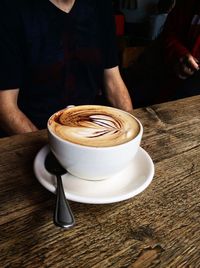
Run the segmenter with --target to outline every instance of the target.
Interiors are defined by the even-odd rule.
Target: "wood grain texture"
[[[155,175],[153,181],[147,189],[135,197],[125,201],[106,205],[93,205],[69,202],[76,217],[76,226],[69,230],[63,230],[53,225],[52,220],[52,214],[55,200],[55,196],[40,185],[33,173],[33,160],[38,151],[47,141],[46,130],[33,133],[0,139],[0,260],[0,267],[33,268],[43,267],[84,268],[146,268],[165,267],[196,268],[200,267],[200,118],[200,96],[194,97],[135,110],[135,114],[141,121],[144,127],[144,134],[142,142],[142,146],[151,156],[155,164]]]

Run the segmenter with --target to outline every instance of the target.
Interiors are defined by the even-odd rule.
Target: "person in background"
[[[0,6],[0,122],[1,136],[30,132],[46,127],[47,120],[51,114],[69,105],[90,104],[102,104],[100,95],[105,95],[110,105],[131,112],[133,108],[128,91],[121,77],[118,66],[118,54],[116,44],[114,17],[112,13],[112,2],[107,0],[1,0]]]
[[[169,79],[166,85],[167,86],[166,91],[169,90],[174,98],[180,98],[195,95],[200,93],[200,73],[199,69],[200,57],[200,0],[183,0],[178,2],[173,10],[169,15],[166,22],[165,26],[163,30],[162,39],[164,54],[164,58],[167,69],[169,73]]]
[[[162,33],[165,22],[167,17],[174,8],[177,0],[161,0],[155,5],[154,9],[145,22],[145,27],[141,28],[145,31],[141,31],[143,38],[147,41],[143,51],[135,61],[130,64],[127,68],[123,70],[123,77],[126,84],[129,90],[135,108],[147,106],[165,101],[167,101],[169,96],[166,93],[164,88],[166,81],[166,71],[165,64],[163,58],[163,46],[161,38]]]
[[[165,23],[161,34],[158,39],[149,46],[134,65],[129,67],[124,76],[124,80],[128,87],[133,100],[134,107],[139,107],[146,106],[158,103],[182,98],[200,94],[200,72],[199,68],[200,58],[200,0],[180,0],[182,1],[177,1],[175,6],[169,14]]]

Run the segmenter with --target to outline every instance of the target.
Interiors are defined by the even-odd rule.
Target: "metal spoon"
[[[71,210],[68,202],[65,196],[65,195],[63,187],[61,175],[65,174],[67,172],[60,164],[52,152],[49,152],[45,160],[45,167],[51,174],[55,175],[57,179],[56,200],[56,204],[54,212],[54,224],[63,228],[69,228],[75,225],[75,220],[73,214]]]

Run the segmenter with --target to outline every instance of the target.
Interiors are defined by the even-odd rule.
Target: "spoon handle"
[[[68,202],[65,196],[64,190],[63,188],[62,179],[60,175],[57,175],[57,181],[56,200],[56,204],[54,212],[54,221],[55,225],[56,225],[63,228],[68,228],[72,227],[75,223],[75,220],[73,214],[71,210]]]

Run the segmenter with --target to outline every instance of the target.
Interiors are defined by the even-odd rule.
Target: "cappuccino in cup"
[[[105,179],[124,169],[134,158],[140,145],[143,132],[143,127],[139,120],[132,115],[119,109],[106,106],[94,105],[81,105],[64,109],[55,113],[49,118],[47,126],[50,148],[58,160],[65,169],[73,175],[83,179],[94,180],[98,180]]]
[[[125,143],[131,140],[138,135],[140,127],[138,123],[133,116],[120,110],[113,108],[104,106],[86,105],[81,106],[76,106],[72,108],[66,109],[55,114],[49,121],[49,128],[60,138],[73,143],[86,146],[99,147],[105,147],[114,146]]]

